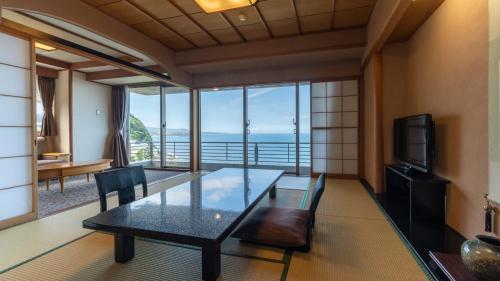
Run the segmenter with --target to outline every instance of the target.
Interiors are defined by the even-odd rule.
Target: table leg
[[[89,173],[86,174],[87,180],[88,183],[90,180]]]
[[[135,253],[134,244],[134,238],[135,237],[121,234],[115,234],[114,236],[115,250],[115,261],[119,263],[124,263],[130,260],[134,257]]]
[[[64,190],[64,177],[59,177],[60,186],[60,190],[62,194]]]
[[[276,197],[276,185],[275,185],[272,187],[271,188],[269,192],[269,196],[271,199],[275,199]]]
[[[50,179],[47,179],[45,180],[46,184],[46,190],[49,191],[50,187],[49,189],[50,185]]]
[[[220,274],[221,270],[221,255],[220,244],[213,244],[206,246],[202,247],[202,279],[205,281],[215,281]]]

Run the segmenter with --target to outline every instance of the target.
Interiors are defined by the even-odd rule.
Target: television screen
[[[395,159],[407,165],[411,168],[414,168],[424,172],[432,172],[432,162],[434,151],[434,128],[431,114],[424,114],[394,120],[394,153]]]

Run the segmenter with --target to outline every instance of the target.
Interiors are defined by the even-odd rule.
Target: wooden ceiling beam
[[[200,24],[177,3],[176,0],[165,0],[167,1],[171,4],[177,9],[187,18],[194,24],[208,35],[212,39],[219,45],[222,45],[221,41],[219,40],[211,33],[204,27]]]
[[[50,45],[57,48],[91,60],[99,61],[108,65],[123,69],[136,74],[140,76],[141,75],[160,81],[167,83],[171,83],[170,76],[152,70],[147,68],[130,63],[86,47],[46,33],[7,19],[2,19],[0,26],[0,31],[12,32],[14,33],[21,34],[25,37],[31,38],[42,43]]]
[[[87,81],[91,81],[107,79],[121,78],[128,77],[141,76],[140,74],[134,73],[126,70],[120,69],[115,69],[111,70],[93,72],[90,72],[86,73],[86,79]],[[153,66],[147,67],[149,70],[161,73],[165,72],[165,71],[161,66],[157,65]]]
[[[36,57],[36,61],[41,63],[58,67],[66,69],[69,69],[71,65],[70,63],[56,59],[52,58],[37,54]]]
[[[300,34],[304,33],[302,31],[302,27],[300,22],[300,18],[299,18],[296,6],[295,0],[290,0],[291,5],[294,12],[295,18],[296,18],[297,26],[299,33]]]
[[[133,56],[126,53],[121,50],[115,48],[104,44],[98,41],[82,35],[65,28],[56,25],[39,18],[33,16],[27,13],[23,12],[15,12],[29,18],[34,19],[32,20],[38,21],[54,28],[62,30],[62,31],[72,35],[91,42],[100,46],[111,50],[124,55],[125,56],[132,57],[136,59],[141,60],[142,59]]]
[[[78,62],[70,64],[70,69],[72,70],[76,70],[86,68],[106,66],[108,66],[109,65],[102,62],[95,61],[89,60],[87,61]],[[125,56],[123,57],[119,57],[119,59],[130,62],[139,62],[143,60],[133,57],[129,56]]]
[[[260,20],[260,21],[266,30],[268,34],[271,38],[274,38],[274,36],[271,31],[267,23],[263,17],[261,12],[257,5],[258,4],[254,5],[253,6],[253,7],[255,10]]]
[[[247,41],[245,37],[242,34],[236,27],[227,17],[223,12],[219,13],[219,14],[224,21],[230,26],[233,28],[233,29],[238,35],[243,42],[245,42]]]
[[[301,53],[346,49],[362,47],[366,44],[366,28],[355,28],[327,32],[299,35],[292,37],[287,37],[246,42],[206,48],[189,50],[177,52],[175,57],[176,65],[181,68],[187,66],[200,65],[223,61],[236,61],[246,59],[259,58]]]
[[[45,67],[37,65],[36,68],[36,74],[39,76],[51,78],[57,79],[58,77],[58,70]]]
[[[135,3],[129,0],[124,0],[136,9],[150,17],[155,22],[161,25],[187,42],[194,47],[198,47],[195,42],[194,42],[180,33],[175,30],[165,23],[159,20],[158,18],[148,11]]]
[[[336,4],[336,0],[332,0],[332,17],[330,29],[334,29],[335,23],[335,12]]]

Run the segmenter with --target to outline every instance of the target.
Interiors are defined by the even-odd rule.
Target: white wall
[[[111,87],[93,82],[86,81],[83,73],[73,71],[72,92],[73,138],[73,161],[89,161],[108,157],[108,138],[112,122],[111,115]],[[101,111],[100,115],[95,114],[97,110]]]
[[[54,112],[58,134],[55,138],[55,147],[54,151],[62,152],[66,153],[70,153],[70,112],[69,77],[69,70],[65,70],[63,71],[59,71],[58,79],[56,79],[55,86],[55,101]]]
[[[33,100],[31,88],[31,62],[30,55],[31,51],[29,42],[0,32],[0,227],[6,227],[12,224],[10,219],[31,213],[33,209],[32,201],[33,189],[33,160],[32,156],[33,150],[32,112]]]

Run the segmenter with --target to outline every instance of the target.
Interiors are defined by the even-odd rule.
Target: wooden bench
[[[81,162],[72,162],[58,163],[43,165],[38,167],[38,180],[46,180],[46,187],[48,191],[50,184],[50,179],[57,178],[59,179],[61,192],[65,191],[64,190],[64,178],[70,176],[80,175],[87,174],[87,181],[89,181],[89,173],[101,172],[111,167],[112,159],[101,159],[101,160]]]

